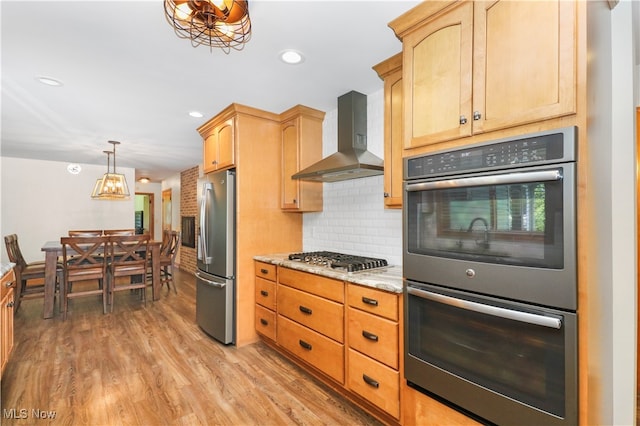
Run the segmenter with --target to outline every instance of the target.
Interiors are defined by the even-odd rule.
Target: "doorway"
[[[135,195],[134,224],[135,222],[136,232],[145,233],[149,234],[152,241],[154,238],[154,225],[155,221],[154,216],[154,193],[141,193],[137,192]]]
[[[162,191],[162,230],[172,230],[172,189],[170,188]]]

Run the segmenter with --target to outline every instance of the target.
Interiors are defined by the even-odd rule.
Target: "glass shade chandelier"
[[[173,27],[178,37],[190,39],[193,47],[204,45],[219,48],[228,54],[231,48],[242,51],[245,43],[251,38],[251,24],[249,16],[248,0],[164,0],[165,15],[168,21]]]
[[[116,173],[116,145],[121,143],[117,141],[107,141],[113,145],[113,151],[103,151],[108,155],[107,171],[103,176],[96,181],[91,197],[95,199],[107,199],[111,200],[116,199],[127,199],[130,195],[129,190],[125,175]],[[110,172],[110,157],[113,153],[113,172]]]

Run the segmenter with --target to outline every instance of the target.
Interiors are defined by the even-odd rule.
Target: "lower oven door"
[[[500,424],[537,425],[577,425],[577,333],[576,314],[471,294],[407,280],[405,286],[405,342],[405,375],[408,382],[484,419]]]

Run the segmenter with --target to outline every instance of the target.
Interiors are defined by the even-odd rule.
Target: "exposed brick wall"
[[[196,232],[199,227],[199,220],[197,200],[197,182],[199,174],[199,168],[196,166],[192,168],[181,172],[180,193],[180,202],[181,216],[192,216],[196,218]],[[196,248],[182,246],[180,249],[180,269],[189,272],[195,273],[197,265],[196,260]]]

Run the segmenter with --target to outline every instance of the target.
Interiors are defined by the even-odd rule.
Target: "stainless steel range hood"
[[[358,92],[352,91],[338,97],[338,151],[331,155],[293,175],[292,179],[326,182],[333,182],[383,174],[383,160],[367,150],[367,96]]]

